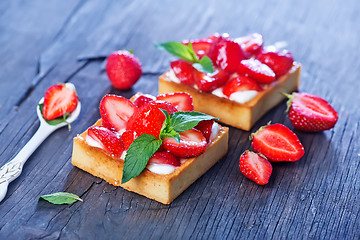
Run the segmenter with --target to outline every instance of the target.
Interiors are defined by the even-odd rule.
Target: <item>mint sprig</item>
[[[173,137],[180,144],[180,137],[179,133],[189,130],[196,126],[200,121],[216,119],[212,116],[197,112],[181,111],[172,113],[169,115],[166,110],[160,109],[162,111],[166,118],[164,121],[160,134],[158,138],[148,134],[143,134],[139,137],[134,140],[127,151],[125,158],[123,170],[123,174],[121,183],[125,183],[137,176],[144,170],[151,156],[158,150],[162,143],[165,138]]]
[[[41,196],[40,195],[39,200],[42,199],[47,201],[53,204],[58,204],[56,205],[63,204],[72,204],[78,201],[83,201],[80,197],[74,194],[65,192],[59,192],[55,193]]]
[[[191,43],[189,42],[187,46],[179,42],[170,41],[170,42],[161,43],[159,44],[155,44],[155,47],[161,50],[164,50],[173,55],[179,58],[192,63],[193,67],[197,69],[199,71],[207,73],[213,73],[214,69],[213,64],[210,58],[206,55],[201,58],[201,60],[199,59],[194,51]]]

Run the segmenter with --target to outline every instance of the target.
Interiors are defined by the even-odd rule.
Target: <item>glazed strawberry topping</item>
[[[46,120],[52,120],[62,116],[66,113],[70,113],[74,111],[77,106],[78,101],[76,93],[73,89],[67,88],[65,84],[61,84],[59,85],[54,85],[49,88],[46,92],[44,96],[43,111],[42,110],[43,116]]]
[[[170,65],[176,76],[180,81],[182,83],[186,85],[193,85],[195,81],[194,74],[195,69],[193,67],[191,64],[183,60],[178,60],[171,62],[171,64]]]
[[[262,35],[257,33],[254,33],[243,37],[237,38],[234,41],[238,43],[241,47],[247,57],[250,58],[250,57],[255,55],[260,52],[262,48],[264,43]]]
[[[244,176],[260,185],[264,185],[268,183],[272,172],[272,165],[267,159],[260,155],[256,153],[249,151],[245,151],[241,156],[240,158],[239,165],[241,171],[244,175]]]
[[[198,123],[198,125],[194,128],[200,131],[206,139],[207,143],[208,142],[210,141],[210,137],[212,132],[212,127],[214,123],[214,120],[205,120],[207,121],[202,121]]]
[[[174,155],[169,152],[164,151],[162,152],[155,152],[150,159],[149,158],[148,164],[166,164],[171,165],[177,167],[181,165],[180,162],[180,160],[174,156]]]
[[[162,100],[170,103],[179,111],[194,111],[193,100],[190,94],[183,92],[177,92],[175,93],[169,93],[160,95],[155,99],[160,100]]]
[[[186,158],[195,157],[200,155],[205,152],[207,144],[205,137],[204,137],[200,131],[193,129],[189,129],[191,130],[185,131],[180,133],[180,144],[178,144],[174,138],[168,138],[164,139],[163,143],[163,147],[168,151],[169,151],[176,156],[182,158]]]
[[[255,59],[248,59],[246,60],[242,60],[239,65],[238,70],[239,74],[247,76],[260,83],[262,83],[266,84],[275,81],[275,73],[266,65]]]
[[[135,111],[136,107],[131,101],[123,97],[114,95],[105,95],[102,99],[100,103],[100,112],[102,120],[103,126],[107,127],[116,131],[120,130],[125,129],[128,121]]]
[[[236,77],[228,82],[224,87],[223,90],[224,95],[225,95],[228,97],[230,97],[230,95],[236,92],[253,90],[256,91],[261,91],[261,87],[258,84],[258,83],[251,79],[244,76],[238,76],[240,77]]]
[[[195,77],[196,85],[199,89],[200,90],[204,92],[210,92],[222,86],[226,83],[229,78],[229,74],[225,71],[219,68],[218,68],[212,73],[207,73],[196,71],[195,73]]]
[[[132,130],[126,130],[121,136],[122,142],[123,140],[124,148],[127,150],[135,139],[140,135],[136,132]]]
[[[95,141],[99,143],[106,152],[115,157],[118,158],[121,156],[124,150],[124,146],[120,136],[118,133],[111,130],[105,127],[99,126],[95,126],[89,128],[87,133],[88,137],[92,138]]]
[[[277,50],[273,47],[269,48],[263,49],[256,57],[259,61],[269,66],[274,72],[277,78],[281,76],[286,74],[292,68],[293,62],[294,61],[293,56],[289,51],[285,50]]]
[[[142,94],[138,96],[137,96],[135,100],[133,101],[134,105],[138,106],[136,107],[141,107],[146,104],[150,102],[155,101],[156,98],[151,95],[146,94]]]

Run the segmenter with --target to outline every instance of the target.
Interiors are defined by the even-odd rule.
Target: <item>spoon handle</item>
[[[7,191],[8,184],[14,180],[21,174],[23,166],[27,160],[38,147],[55,129],[48,126],[44,124],[40,124],[40,126],[36,132],[32,137],[16,156],[10,161],[0,168],[0,203],[6,195]]]

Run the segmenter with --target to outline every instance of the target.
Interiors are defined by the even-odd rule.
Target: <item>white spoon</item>
[[[81,104],[79,100],[77,106],[77,107],[69,116],[66,120],[66,122],[63,122],[56,125],[51,125],[46,122],[42,115],[40,111],[39,106],[37,106],[37,114],[40,121],[40,125],[38,129],[34,135],[15,157],[9,162],[0,168],[0,202],[5,198],[8,188],[8,184],[17,178],[21,173],[24,165],[27,160],[43,141],[54,131],[59,128],[66,126],[76,120],[79,115],[81,108]],[[75,89],[74,85],[70,83],[66,83],[66,87],[76,90]],[[43,97],[39,102],[39,104],[43,103]]]

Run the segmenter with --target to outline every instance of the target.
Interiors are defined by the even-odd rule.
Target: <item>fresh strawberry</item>
[[[112,53],[108,56],[106,64],[106,71],[110,81],[114,87],[122,90],[126,90],[132,87],[142,75],[142,68],[141,64],[139,60],[136,56],[125,50],[121,50]]]
[[[261,88],[258,84],[258,83],[251,79],[244,76],[238,76],[229,81],[224,87],[223,90],[224,95],[225,95],[228,97],[230,97],[230,95],[236,92],[253,90],[256,91],[261,91]]]
[[[155,101],[157,104],[158,108],[160,108],[167,111],[170,114],[178,111],[178,110],[172,103],[165,101],[161,100],[157,100]]]
[[[136,132],[132,130],[126,130],[126,131],[122,133],[121,138],[123,142],[124,146],[125,149],[127,150],[135,139],[140,135]]]
[[[292,53],[286,50],[277,50],[273,48],[268,47],[268,48],[262,50],[256,57],[259,61],[269,66],[274,72],[277,78],[281,76],[286,74],[292,67],[294,59]]]
[[[296,161],[300,159],[304,154],[304,149],[300,141],[296,135],[290,129],[285,126],[281,124],[274,124],[261,127],[257,132],[252,134],[252,146],[254,151],[262,154],[267,157],[269,161],[277,162],[280,161]]]
[[[104,126],[117,131],[126,128],[127,123],[128,121],[135,111],[137,107],[129,100],[123,97],[114,95],[105,95],[102,99],[100,103],[100,111],[102,122]]]
[[[69,88],[64,84],[60,84],[58,85],[54,85],[49,88],[46,92],[44,96],[43,111],[42,110],[43,115],[46,120],[52,120],[62,116],[66,113],[70,113],[75,110],[77,106],[78,100],[75,90]]]
[[[259,52],[260,52],[262,48],[264,43],[262,35],[257,33],[254,33],[243,37],[237,38],[234,41],[238,43],[241,47],[247,57],[250,58],[250,57],[255,55]]]
[[[161,152],[155,152],[150,158],[148,162],[148,164],[166,164],[171,165],[177,167],[181,165],[180,160],[177,158],[172,154],[169,152],[163,151]]]
[[[188,45],[189,43],[190,42],[194,51],[200,60],[203,56],[207,55],[209,50],[212,43],[212,40],[210,39],[198,39],[196,40],[185,40],[181,42],[185,45]]]
[[[244,176],[260,185],[264,185],[268,183],[272,172],[272,166],[268,160],[262,156],[256,153],[250,151],[246,151],[241,155],[239,165],[241,171],[244,175]]]
[[[118,133],[111,130],[105,127],[98,126],[94,126],[89,128],[87,133],[88,137],[91,137],[92,139],[100,144],[104,150],[115,157],[120,157],[122,154],[124,150],[124,146],[120,136]]]
[[[194,72],[195,70],[191,64],[183,60],[176,60],[172,62],[171,63],[170,65],[175,75],[180,81],[182,83],[186,85],[193,85],[195,81]]]
[[[275,81],[275,74],[272,70],[271,68],[266,65],[255,59],[251,58],[252,59],[242,60],[240,63],[238,69],[238,73],[242,75],[248,76],[248,77],[253,79],[260,83],[266,84]]]
[[[190,94],[183,92],[176,92],[174,93],[169,93],[160,95],[155,99],[160,100],[162,100],[170,103],[179,111],[193,111],[194,109],[192,96]]]
[[[201,132],[206,139],[208,143],[209,142],[212,131],[212,127],[214,123],[214,120],[206,120],[198,123],[198,125],[194,128],[196,129],[200,131],[202,131]]]
[[[176,156],[182,158],[186,158],[195,157],[200,155],[205,152],[207,144],[205,137],[204,137],[200,131],[193,129],[189,129],[191,130],[185,131],[180,133],[180,144],[178,144],[174,138],[170,137],[163,140],[163,146],[166,150],[170,152]]]
[[[139,94],[133,101],[134,105],[138,106],[136,107],[141,107],[146,104],[148,103],[156,100],[156,98],[151,95],[145,94]]]
[[[226,83],[229,78],[229,74],[225,71],[219,68],[218,68],[212,73],[206,73],[198,71],[195,71],[195,78],[196,84],[199,89],[200,90],[204,92],[210,92],[220,87]]]
[[[295,93],[295,92],[291,95],[286,95],[289,97],[288,106],[288,112],[289,118],[291,122],[295,128],[302,131],[313,132],[317,132],[327,130],[333,128],[336,123],[338,119],[338,114],[330,104],[325,100],[315,95],[310,94],[306,93]]]
[[[209,56],[215,65],[224,70],[228,72],[233,73],[237,71],[238,65],[239,64],[241,60],[245,59],[245,55],[239,44],[235,42],[229,38],[223,36],[219,36],[212,44],[209,50]]]

